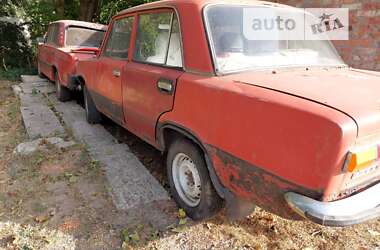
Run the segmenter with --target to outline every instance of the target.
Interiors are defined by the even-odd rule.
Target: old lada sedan
[[[77,86],[73,84],[74,77],[76,70],[77,62],[82,59],[87,59],[95,56],[93,49],[99,48],[103,39],[104,34],[107,27],[104,25],[87,22],[68,20],[59,20],[49,24],[48,30],[43,42],[38,45],[38,71],[40,76],[44,76],[56,83],[56,92],[57,98],[61,101],[67,101],[70,97],[70,90],[73,90]]]
[[[105,115],[166,154],[168,177],[174,199],[193,219],[203,219],[216,214],[224,204],[230,216],[248,216],[255,204],[286,218],[306,218],[323,225],[342,226],[354,224],[377,218],[380,213],[380,171],[379,167],[380,123],[380,73],[354,69],[345,65],[330,42],[325,40],[304,41],[269,41],[249,40],[244,34],[243,16],[247,9],[259,7],[291,12],[296,8],[260,1],[207,0],[164,0],[128,9],[113,17],[97,57],[78,62],[77,81],[84,89],[86,115],[89,123],[97,123]]]

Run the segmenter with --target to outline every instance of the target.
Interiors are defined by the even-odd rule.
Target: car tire
[[[42,72],[40,68],[40,64],[38,61],[37,66],[38,75],[39,77],[44,79],[45,77]]]
[[[222,200],[217,193],[211,181],[202,150],[194,144],[188,140],[181,138],[176,140],[170,145],[167,157],[167,170],[170,187],[173,197],[179,206],[184,209],[187,215],[194,220],[201,220],[209,218],[218,213],[222,207]]]
[[[86,115],[87,122],[91,124],[95,124],[100,123],[102,119],[102,115],[101,114],[97,109],[86,86],[84,86],[83,90],[84,100],[84,104]]]
[[[70,100],[70,95],[71,97],[70,90],[64,86],[62,86],[59,79],[59,75],[57,71],[55,73],[55,77],[56,95],[57,99],[62,102],[66,102],[66,101]]]

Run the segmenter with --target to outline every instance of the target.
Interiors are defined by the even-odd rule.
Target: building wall
[[[350,41],[333,41],[345,62],[351,66],[357,68],[368,69],[380,71],[380,0],[323,0],[319,1],[313,0],[277,0],[273,1],[298,7],[303,7],[308,8],[312,7],[317,8],[332,8],[341,7],[350,9]]]

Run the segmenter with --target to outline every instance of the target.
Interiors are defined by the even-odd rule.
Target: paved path
[[[76,139],[87,144],[90,155],[95,159],[98,160],[105,170],[107,178],[112,189],[111,193],[115,206],[120,210],[126,210],[133,209],[157,202],[167,202],[172,203],[166,191],[130,150],[126,144],[119,144],[115,138],[100,125],[91,125],[86,122],[84,109],[74,102],[60,103],[54,95],[47,95],[53,92],[51,88],[52,84],[32,76],[33,77],[23,76],[24,83],[20,85],[24,93],[20,94],[22,106],[22,115],[30,137],[33,137],[38,134],[45,137],[54,131],[62,132],[64,130],[57,117],[47,104],[46,96],[49,100],[49,103],[53,104],[57,112],[62,116],[64,124],[71,129]]]
[[[30,139],[35,139],[45,137],[49,137],[58,136],[64,134],[64,129],[57,118],[52,110],[48,106],[46,102],[43,97],[43,93],[51,93],[52,91],[51,84],[45,80],[43,83],[42,79],[40,82],[33,83],[29,81],[21,84],[20,85],[22,92],[20,95],[21,107],[21,111],[25,127],[28,135]],[[29,80],[28,76],[23,76],[23,79]]]

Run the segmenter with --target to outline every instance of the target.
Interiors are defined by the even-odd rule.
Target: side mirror
[[[38,45],[46,43],[45,42],[45,41],[44,37],[38,37],[36,40]]]

